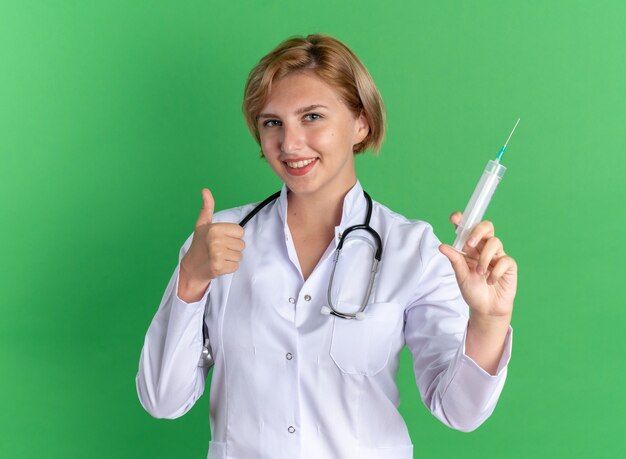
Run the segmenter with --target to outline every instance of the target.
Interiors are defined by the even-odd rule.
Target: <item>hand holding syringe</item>
[[[463,214],[456,212],[450,216],[450,222],[457,225],[457,236],[454,247],[446,244],[439,244],[439,251],[450,261],[462,296],[469,308],[468,324],[465,337],[464,353],[477,364],[491,375],[496,375],[500,370],[506,344],[506,337],[510,332],[510,325],[517,286],[517,262],[505,252],[503,243],[495,234],[494,225],[488,221],[481,221],[496,188],[506,169],[499,163],[514,130],[519,122],[519,118],[513,130],[495,160],[489,162]]]
[[[469,236],[477,225],[481,222],[497,186],[505,173],[506,169],[500,162],[508,143],[520,120],[519,118],[504,145],[501,149],[495,160],[490,160],[487,165],[463,213],[462,221],[458,224],[456,231],[457,236],[453,246],[457,250],[463,253],[463,248]]]

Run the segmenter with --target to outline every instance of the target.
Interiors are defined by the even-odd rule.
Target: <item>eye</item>
[[[273,127],[279,124],[280,122],[281,121],[270,119],[263,122],[263,124],[264,127]],[[275,123],[277,124],[274,124]]]
[[[316,113],[309,113],[304,116],[305,119],[312,121],[323,118],[322,117],[322,116]]]

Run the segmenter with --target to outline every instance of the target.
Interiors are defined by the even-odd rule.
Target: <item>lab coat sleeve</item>
[[[203,344],[202,329],[205,306],[212,284],[209,285],[202,298],[198,302],[186,303],[177,296],[180,266],[180,262],[189,248],[193,235],[191,235],[180,250],[178,264],[168,284],[158,309],[148,329],[141,353],[138,372],[136,378],[136,385],[139,399],[144,409],[156,418],[164,418],[173,419],[181,416],[189,410],[204,391],[204,384],[208,370],[198,366]]]
[[[434,415],[451,428],[465,432],[476,430],[493,412],[505,382],[512,343],[512,328],[506,335],[504,349],[495,376],[490,375],[465,354],[465,340],[470,310],[462,298],[450,261],[437,250],[440,243],[433,233],[432,228],[428,226],[421,237],[419,254],[422,264],[417,290],[406,311],[405,320],[405,340],[412,354],[415,377],[423,402]]]

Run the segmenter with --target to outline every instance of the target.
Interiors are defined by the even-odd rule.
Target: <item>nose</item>
[[[284,123],[282,131],[282,141],[281,150],[285,153],[294,153],[299,152],[303,148],[304,142],[304,134],[302,129],[300,126],[292,124]]]

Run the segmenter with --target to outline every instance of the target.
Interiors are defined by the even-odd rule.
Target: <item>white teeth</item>
[[[291,168],[301,168],[306,166],[314,161],[315,161],[315,157],[314,159],[304,160],[305,161],[291,162],[287,162],[287,165]]]

